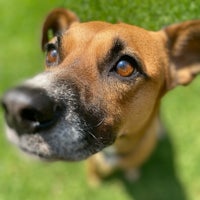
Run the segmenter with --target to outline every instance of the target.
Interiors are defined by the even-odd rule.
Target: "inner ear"
[[[45,46],[52,37],[53,37],[60,32],[62,32],[68,29],[74,22],[78,22],[79,20],[75,13],[72,12],[72,11],[64,9],[65,8],[59,8],[52,10],[47,16],[44,22],[42,32],[42,36],[41,47],[43,51]]]
[[[167,40],[167,44],[166,46],[168,51],[170,72],[171,81],[168,87],[170,89],[178,85],[186,85],[190,83],[194,78],[194,77],[200,73],[200,20],[190,20],[192,21],[188,21],[181,23],[172,25],[165,28],[164,31],[166,35]]]
[[[171,50],[170,54],[172,60],[178,69],[187,66],[195,64],[200,62],[200,31],[199,27],[200,21],[193,21],[184,26],[181,30],[176,30],[176,32],[169,43],[169,47]],[[170,35],[171,33],[169,29],[167,30],[166,28],[166,32]]]

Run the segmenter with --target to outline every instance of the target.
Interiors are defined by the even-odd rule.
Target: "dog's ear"
[[[186,85],[190,83],[199,72],[200,74],[200,20],[192,20],[194,21],[189,21],[169,26],[164,29],[165,34],[167,37],[166,44],[169,57],[170,68],[169,71],[170,71],[167,85],[168,89],[174,88],[177,85]]]
[[[51,11],[46,18],[43,25],[42,35],[42,39],[41,44],[42,50],[44,50],[45,44],[53,37],[58,33],[63,31],[69,28],[69,27],[72,23],[77,22],[79,21],[78,17],[71,11],[67,10],[63,8],[58,8]]]

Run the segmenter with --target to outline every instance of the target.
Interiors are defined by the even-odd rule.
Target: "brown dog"
[[[21,85],[8,91],[4,96],[2,102],[5,112],[9,139],[26,152],[48,160],[59,160],[76,161],[88,158],[89,168],[92,179],[96,181],[102,176],[108,175],[115,169],[120,168],[130,172],[137,168],[148,158],[155,146],[158,137],[159,127],[158,113],[160,100],[164,94],[176,86],[189,84],[200,71],[200,20],[189,21],[167,27],[161,31],[155,32],[148,31],[138,27],[121,23],[113,24],[102,22],[95,22],[79,23],[75,14],[65,9],[55,9],[47,17],[43,28],[42,49],[46,51],[46,71],[27,81]],[[49,42],[49,33],[55,36]]]

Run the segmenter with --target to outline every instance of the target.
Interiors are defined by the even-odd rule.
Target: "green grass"
[[[18,150],[8,143],[4,135],[3,117],[1,112],[0,120],[0,200],[52,200],[56,199],[83,200],[108,200],[112,199],[119,200],[196,200],[200,199],[200,138],[199,134],[200,126],[200,108],[199,104],[200,98],[200,78],[197,78],[189,87],[180,87],[174,90],[165,97],[163,101],[161,114],[167,131],[167,136],[159,143],[158,147],[149,161],[142,167],[142,176],[138,182],[134,183],[127,183],[120,174],[114,176],[105,181],[98,189],[92,189],[87,184],[84,162],[76,163],[43,163],[21,157]],[[135,0],[83,0],[49,1],[49,3],[42,1],[21,0],[21,1],[14,0],[6,1],[0,0],[0,20],[1,24],[0,33],[1,48],[0,53],[0,95],[8,88],[24,79],[33,75],[43,70],[43,55],[40,51],[40,30],[44,17],[49,10],[55,7],[64,6],[76,12],[82,21],[93,20],[104,20],[112,22],[122,21],[138,25],[148,29],[158,30],[163,27],[169,24],[189,19],[199,18],[199,12],[200,4],[199,0],[194,1],[188,0],[170,0],[166,1],[154,0],[143,1]]]

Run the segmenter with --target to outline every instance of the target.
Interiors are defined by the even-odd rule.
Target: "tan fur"
[[[67,57],[60,66],[66,66],[77,56],[80,60],[80,65],[76,65],[76,69],[69,69],[80,86],[86,86],[90,88],[90,94],[83,94],[87,91],[82,92],[84,101],[88,101],[95,105],[98,100],[98,95],[94,95],[96,88],[102,88],[100,95],[103,95],[104,99],[101,106],[108,113],[104,123],[115,125],[116,117],[120,119],[120,127],[114,147],[117,156],[115,166],[110,165],[105,161],[101,152],[88,159],[89,173],[91,178],[97,180],[99,176],[105,176],[118,167],[127,170],[140,167],[149,156],[155,147],[160,127],[158,117],[160,98],[170,89],[179,84],[186,84],[190,82],[194,76],[200,72],[200,20],[195,20],[170,26],[161,31],[155,32],[147,31],[141,28],[121,23],[114,25],[102,22],[76,23],[71,25],[70,32],[64,33],[64,40],[65,42],[63,52]],[[144,80],[139,80],[130,91],[131,86],[120,84],[110,85],[108,79],[104,82],[99,81],[97,72],[95,66],[97,60],[103,57],[105,53],[111,46],[109,37],[119,36],[125,40],[129,47],[129,51],[139,56],[145,66],[144,70],[150,78],[147,84]],[[85,62],[87,62],[88,69],[85,69]],[[127,92],[126,97],[122,95]],[[143,105],[142,109],[139,105]],[[113,102],[109,104],[106,102]]]
[[[89,176],[93,182],[98,183],[102,177],[107,176],[115,170],[122,169],[130,175],[129,179],[138,177],[134,170],[138,169],[148,158],[155,147],[157,142],[160,130],[159,115],[159,107],[161,98],[170,90],[178,85],[185,85],[191,82],[195,76],[200,72],[200,20],[189,21],[169,26],[162,30],[155,32],[145,30],[145,29],[123,23],[113,24],[105,22],[92,22],[80,23],[77,16],[70,11],[63,9],[54,9],[47,17],[44,23],[42,42],[43,51],[45,44],[49,42],[48,33],[50,29],[56,37],[56,32],[62,32],[62,44],[59,44],[60,56],[60,62],[55,66],[50,67],[46,65],[46,71],[53,72],[48,74],[54,82],[62,80],[66,80],[76,86],[79,92],[80,100],[86,111],[97,108],[105,115],[102,121],[96,123],[100,139],[107,139],[105,135],[108,134],[105,130],[111,130],[113,135],[116,139],[113,145],[90,157],[87,162]],[[109,70],[105,58],[113,46],[113,42],[115,38],[120,38],[125,46],[121,54],[131,56],[138,59],[142,68],[143,75],[138,76],[131,81],[124,81],[124,77],[116,78],[109,74]],[[59,38],[55,38],[51,39],[51,43],[55,43]],[[55,134],[55,139],[60,136]],[[39,87],[45,88],[45,84]],[[30,134],[30,138],[35,137]],[[107,127],[112,127],[111,129],[107,129]]]

